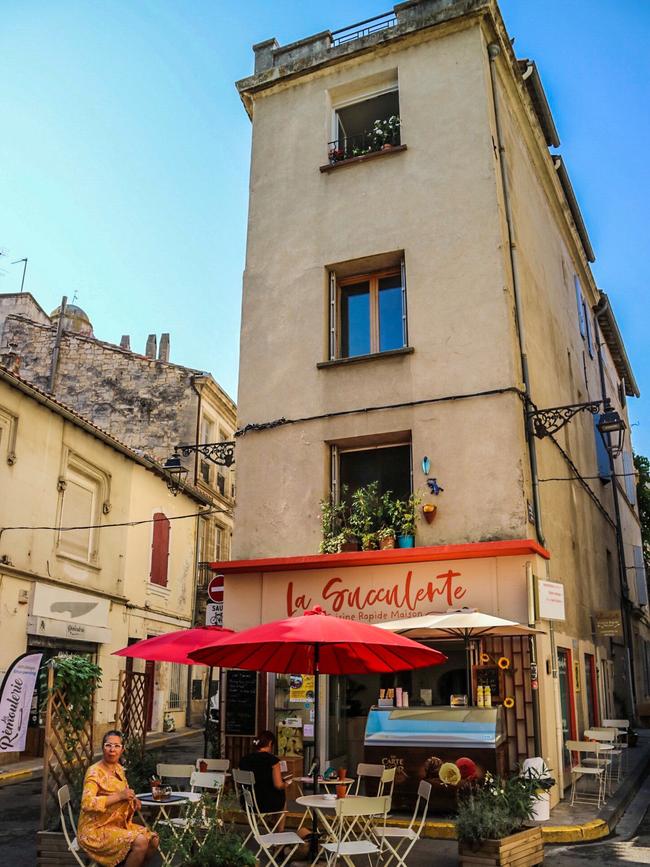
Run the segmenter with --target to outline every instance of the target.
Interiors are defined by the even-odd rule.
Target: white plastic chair
[[[182,781],[183,786],[188,786],[191,776],[195,769],[194,765],[188,764],[172,764],[158,763],[156,767],[158,776],[164,781],[167,780]],[[175,785],[177,789],[181,788],[176,782]]]
[[[261,832],[258,822],[259,814],[253,799],[253,793],[246,787],[243,791],[244,805],[252,836],[259,847],[255,857],[257,857],[262,850],[273,867],[284,867],[292,858],[296,850],[303,842],[300,836],[293,831],[285,832],[271,832],[265,833]],[[284,852],[285,857],[279,864],[276,858],[281,856]],[[280,847],[289,847],[288,852],[281,848],[279,854],[275,851]]]
[[[336,839],[323,844],[322,849],[326,855],[327,865],[336,864],[340,858],[350,867],[355,867],[352,857],[362,855],[374,855],[382,856],[384,843],[383,834],[379,834],[386,826],[386,819],[391,799],[387,796],[368,797],[364,795],[336,800],[336,815],[334,829]],[[371,832],[366,831],[369,823],[381,816],[384,820]]]
[[[257,821],[265,833],[274,833],[286,814],[286,810],[274,812],[262,812],[259,807],[256,797],[255,790],[255,777],[253,772],[239,769],[233,769],[232,774],[236,795],[238,799],[245,801],[246,792],[250,792],[253,808]],[[244,842],[245,845],[254,834],[253,825]],[[273,822],[273,817],[277,817],[274,821]]]
[[[77,831],[72,810],[71,800],[68,785],[65,785],[58,789],[57,796],[59,807],[61,824],[66,844],[70,853],[81,867],[97,867],[96,862],[90,860],[86,862],[82,859],[80,853],[83,851],[78,842],[77,835]]]
[[[197,771],[200,771],[200,763],[205,763],[206,771],[209,772],[214,771],[222,773],[227,773],[230,769],[230,759],[210,758],[212,759],[204,758],[200,758],[196,760],[195,767]]]
[[[606,766],[602,757],[601,745],[597,742],[574,741],[569,740],[565,742],[566,749],[571,753],[571,774],[572,782],[570,806],[577,802],[586,803],[596,803],[599,810],[605,800]],[[596,792],[578,791],[577,786],[578,780],[583,776],[594,779],[597,787]],[[595,764],[587,764],[580,759],[585,755],[589,756],[594,754]],[[573,753],[578,753],[578,762],[574,764]]]
[[[394,827],[378,827],[374,829],[374,835],[383,843],[389,854],[386,860],[382,860],[382,867],[386,867],[394,861],[401,867],[406,867],[406,859],[414,845],[420,839],[427,815],[432,788],[431,784],[425,781],[421,781],[418,788],[417,798],[413,815],[409,824],[406,828]]]

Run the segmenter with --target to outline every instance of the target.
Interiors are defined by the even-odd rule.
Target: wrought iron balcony
[[[394,27],[397,23],[397,19],[394,12],[391,11],[365,20],[344,28],[332,32],[332,47],[347,43],[371,34]]]
[[[375,129],[328,142],[328,155],[330,163],[334,164],[338,162],[396,146],[401,144],[399,126],[385,134],[378,136]]]

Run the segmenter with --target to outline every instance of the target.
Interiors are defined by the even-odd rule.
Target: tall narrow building
[[[237,85],[252,124],[250,204],[242,321],[239,395],[238,486],[233,562],[216,566],[225,574],[225,624],[238,629],[320,605],[329,612],[372,623],[465,606],[539,628],[537,639],[487,639],[472,649],[471,703],[486,676],[506,726],[509,764],[535,754],[544,756],[561,783],[569,783],[563,741],[605,718],[633,715],[648,699],[648,611],[626,401],[640,394],[608,298],[597,286],[590,265],[595,256],[559,148],[559,139],[535,62],[517,59],[497,6],[489,0],[421,0],[399,4],[388,14],[337,33],[323,32],[283,47],[272,39],[254,46],[256,71]],[[420,492],[414,548],[321,554],[321,500],[336,502],[371,482],[401,498]],[[364,721],[386,680],[358,676],[330,678],[322,690],[322,760],[340,755],[351,769],[363,756]],[[451,692],[465,691],[463,643],[448,643],[449,663],[438,670],[401,675],[396,682],[417,703],[448,705]],[[272,728],[297,715],[285,677],[269,677],[259,722]],[[306,709],[301,724],[306,756],[314,730]],[[615,430],[604,435],[598,427],[607,410]],[[623,449],[615,453],[621,420],[627,428]]]

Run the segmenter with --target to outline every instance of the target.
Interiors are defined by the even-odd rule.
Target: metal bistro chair
[[[90,860],[86,862],[82,859],[80,854],[82,851],[77,838],[77,831],[72,810],[70,794],[68,785],[65,785],[58,789],[57,796],[59,807],[61,824],[67,847],[70,853],[81,867],[98,867],[95,861]]]
[[[195,766],[197,771],[200,771],[200,764],[205,762],[206,772],[210,772],[214,771],[222,773],[227,773],[230,769],[230,759],[212,758],[200,758],[196,760]]]
[[[225,782],[225,774],[216,772],[206,772],[194,771],[190,778],[190,791],[193,793],[197,792],[204,793],[202,792],[216,793],[215,802],[218,808],[221,799]],[[190,819],[183,817],[175,817],[165,821],[160,822],[160,824],[169,824],[180,829],[187,829],[190,823]],[[207,828],[207,819],[203,809],[199,827]]]
[[[191,764],[172,764],[158,763],[156,767],[157,773],[162,780],[170,780],[180,781],[184,787],[188,787],[191,776],[195,769],[195,766]],[[175,787],[179,790],[181,787],[176,783]]]
[[[387,796],[368,797],[363,795],[354,797],[341,799],[336,802],[335,839],[322,845],[322,849],[325,853],[327,865],[335,865],[340,858],[350,867],[355,867],[352,857],[366,855],[370,858],[374,854],[381,857],[383,853],[383,836],[380,832],[386,828],[386,821],[391,799]],[[383,815],[383,823],[369,834],[366,830],[370,822]]]
[[[374,834],[388,851],[388,858],[382,861],[382,867],[387,867],[394,861],[401,867],[406,867],[406,859],[414,845],[420,839],[427,815],[432,788],[431,784],[422,780],[419,785],[414,813],[409,824],[406,828],[398,827],[378,827],[374,829]]]
[[[574,741],[568,740],[565,745],[571,756],[571,774],[572,784],[570,805],[573,806],[575,802],[596,804],[599,810],[605,799],[606,767],[602,758],[601,744],[597,742]],[[578,791],[577,786],[579,780],[582,776],[595,779],[597,787],[596,792]],[[586,764],[580,759],[585,754],[589,755],[594,754],[596,765]],[[577,761],[574,765],[574,752],[578,755]]]
[[[630,726],[630,719],[603,719],[601,722],[601,726],[605,728],[613,728],[617,730],[617,747],[623,750],[621,758],[622,763],[626,760],[628,753],[627,733]]]
[[[245,793],[249,792],[251,797],[252,805],[257,821],[265,833],[271,834],[275,832],[283,817],[286,813],[286,810],[274,812],[262,812],[259,807],[255,793],[255,779],[253,771],[246,771],[238,769],[233,769],[232,773],[236,796],[241,801],[246,802]],[[244,841],[244,845],[256,834],[251,824],[249,833]],[[278,817],[274,821],[272,817]]]
[[[260,815],[254,802],[253,793],[247,788],[243,788],[244,806],[251,831],[251,835],[258,845],[257,858],[262,850],[273,867],[285,867],[292,858],[296,850],[303,842],[300,836],[293,831],[285,832],[271,832],[265,833],[261,832],[258,822]],[[276,858],[282,857],[283,852],[285,857],[279,864]],[[278,847],[289,847],[288,852]]]
[[[363,786],[363,792],[366,792],[368,780],[376,779],[380,781],[382,774],[385,769],[383,765],[379,764],[358,763],[356,771],[357,780],[353,795],[360,795]]]
[[[618,744],[618,733],[615,728],[596,727],[584,731],[584,738],[607,745],[611,747],[607,752],[607,785],[609,793],[612,794],[612,782],[614,773],[614,760],[616,760],[616,781],[620,783],[621,775],[621,766],[623,751]]]

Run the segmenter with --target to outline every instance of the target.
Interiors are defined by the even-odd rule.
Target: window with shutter
[[[639,546],[633,546],[637,600],[640,605],[648,605],[648,595],[647,580],[643,553],[643,549]]]
[[[150,582],[163,587],[167,587],[168,577],[169,542],[170,540],[170,522],[164,514],[159,512],[154,514]]]
[[[98,528],[102,521],[102,503],[107,502],[109,497],[109,486],[108,477],[100,470],[72,451],[66,449],[64,466],[59,483],[60,498],[59,507],[57,550],[58,554],[87,564],[97,566],[99,562],[99,550],[100,536]]]
[[[579,326],[580,333],[584,340],[586,336],[586,330],[587,326],[586,324],[585,309],[580,281],[576,274],[574,277],[574,283],[576,295],[576,300],[578,312]]]
[[[594,418],[594,429],[597,461],[598,473],[600,480],[604,483],[609,483],[611,480],[611,471],[609,457],[603,438],[598,428],[598,424],[602,415],[596,415]]]
[[[636,475],[634,469],[632,455],[630,452],[626,451],[622,453],[623,463],[624,482],[627,499],[633,507],[636,503]]]

